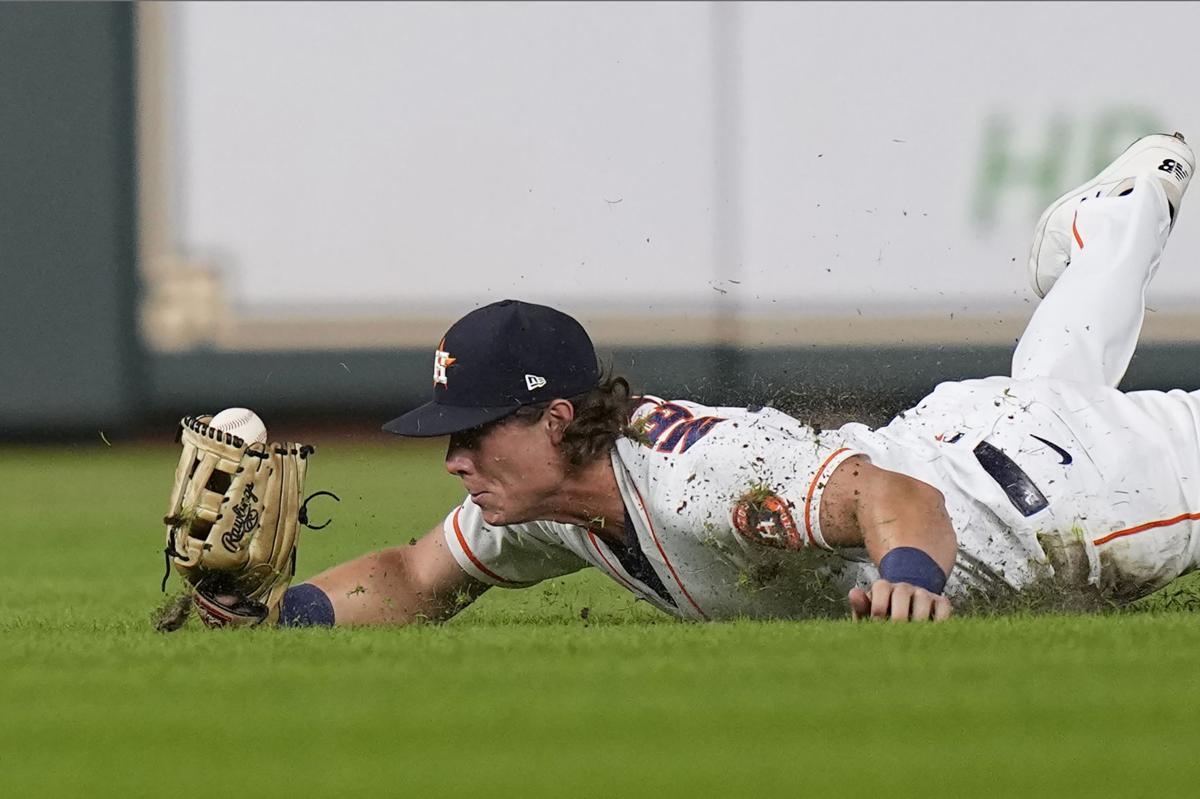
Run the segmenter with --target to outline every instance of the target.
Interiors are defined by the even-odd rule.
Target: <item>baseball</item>
[[[265,425],[259,416],[251,410],[244,408],[228,408],[215,415],[209,423],[211,427],[239,436],[248,442],[266,443],[267,433]]]

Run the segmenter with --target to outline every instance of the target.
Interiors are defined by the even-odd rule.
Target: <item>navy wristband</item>
[[[334,622],[334,609],[328,596],[316,586],[308,583],[302,583],[288,589],[282,599],[279,626],[332,626]]]
[[[935,594],[941,594],[946,584],[947,576],[933,558],[923,551],[912,547],[897,547],[886,553],[879,563],[880,578],[893,583],[906,583],[923,588]]]

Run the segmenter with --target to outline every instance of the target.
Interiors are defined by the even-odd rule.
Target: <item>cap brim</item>
[[[515,412],[521,406],[517,404],[503,407],[468,407],[439,404],[431,401],[383,425],[382,430],[398,435],[409,437],[434,437],[453,434],[501,419]]]

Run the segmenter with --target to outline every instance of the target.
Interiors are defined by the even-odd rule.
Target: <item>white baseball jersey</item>
[[[645,441],[619,438],[610,456],[627,515],[627,547],[612,545],[584,527],[552,522],[535,522],[498,527],[488,526],[470,497],[445,520],[448,546],[464,570],[479,579],[499,586],[522,586],[592,565],[660,609],[685,619],[805,615],[796,586],[806,581],[831,583],[824,603],[843,602],[846,589],[858,582],[862,564],[839,556],[825,549],[818,518],[824,479],[853,452],[775,409],[718,408],[646,397],[631,417],[645,428]]]
[[[684,619],[791,618],[842,613],[850,586],[868,587],[878,573],[863,550],[831,550],[819,527],[822,493],[828,477],[851,455],[864,454],[876,465],[920,479],[941,490],[958,539],[959,555],[945,592],[953,597],[969,586],[988,593],[1008,591],[1052,575],[1141,595],[1164,584],[1196,564],[1200,502],[1179,495],[1178,487],[1200,473],[1200,452],[1165,445],[1186,434],[1197,440],[1194,413],[1200,402],[1184,392],[1124,394],[1112,389],[1063,381],[996,377],[941,385],[922,402],[877,431],[856,423],[819,433],[777,410],[716,407],[646,398],[633,415],[646,426],[646,443],[620,438],[610,456],[631,525],[629,547],[609,544],[585,527],[546,521],[502,526],[488,526],[469,497],[447,517],[443,528],[449,548],[465,572],[494,586],[523,587],[591,565],[658,608]]]
[[[1131,197],[1094,198],[1080,207],[1073,221],[1070,265],[1036,311],[1016,350],[1012,376],[941,384],[915,407],[876,431],[856,423],[820,433],[775,410],[712,407],[647,398],[633,413],[645,428],[647,440],[618,439],[610,457],[628,517],[626,546],[608,544],[586,528],[551,521],[489,527],[469,498],[444,521],[449,549],[466,572],[492,585],[523,586],[592,565],[658,608],[685,619],[794,617],[845,612],[845,594],[854,584],[866,588],[878,573],[863,551],[829,550],[820,531],[820,509],[825,482],[847,458],[861,453],[878,466],[922,480],[942,491],[960,549],[945,591],[953,597],[971,588],[988,593],[1007,592],[1050,577],[1100,586],[1123,598],[1144,595],[1197,566],[1200,543],[1200,392],[1120,392],[1113,387],[1125,370],[1140,331],[1146,287],[1155,271],[1169,230],[1167,200],[1155,180],[1141,177]]]

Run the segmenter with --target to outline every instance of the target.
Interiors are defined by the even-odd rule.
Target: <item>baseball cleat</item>
[[[1181,133],[1172,135],[1154,134],[1137,139],[1109,165],[1091,180],[1059,197],[1043,212],[1036,225],[1029,260],[1029,274],[1033,290],[1040,297],[1044,297],[1070,262],[1072,228],[1078,203],[1090,198],[1125,195],[1132,192],[1136,176],[1150,171],[1160,180],[1169,203],[1171,222],[1173,226],[1195,165],[1195,156]]]

